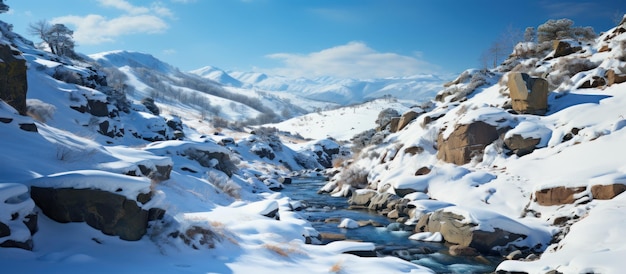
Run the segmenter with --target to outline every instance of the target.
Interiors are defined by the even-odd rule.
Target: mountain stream
[[[377,256],[394,256],[429,268],[438,273],[484,273],[493,272],[498,263],[503,259],[496,257],[472,257],[452,256],[448,254],[448,246],[444,243],[439,243],[415,241],[408,238],[413,232],[403,230],[401,225],[385,217],[366,210],[353,210],[348,208],[347,198],[335,197],[316,193],[326,182],[323,176],[317,177],[294,177],[291,184],[287,184],[281,192],[292,199],[301,201],[304,207],[299,213],[311,223],[314,228],[324,236],[322,240],[323,244],[337,240],[351,240],[375,243]],[[353,229],[338,228],[339,224],[345,217],[357,221],[364,221],[370,224]]]

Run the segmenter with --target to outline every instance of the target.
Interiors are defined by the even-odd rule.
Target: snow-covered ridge
[[[402,100],[410,100],[416,102],[423,102],[432,97],[440,90],[443,83],[449,80],[448,77],[428,74],[374,79],[343,79],[326,76],[311,79],[303,78],[294,79],[281,76],[268,75],[256,72],[224,71],[218,68],[208,66],[190,72],[200,76],[226,85],[270,91],[276,91],[295,94],[306,98],[336,103],[341,105],[356,104],[370,100],[390,96]]]
[[[591,272],[618,273],[622,271],[625,240],[617,240],[613,235],[626,232],[620,215],[626,213],[622,207],[626,188],[626,162],[621,157],[626,151],[623,141],[626,137],[624,111],[626,103],[626,61],[623,55],[626,43],[626,19],[619,26],[605,32],[593,41],[572,41],[550,44],[521,43],[502,65],[491,71],[469,70],[439,93],[433,106],[403,129],[388,136],[383,143],[360,150],[362,157],[345,167],[324,189],[329,190],[335,187],[336,193],[347,193],[340,182],[349,174],[366,173],[368,188],[382,192],[370,200],[385,194],[394,194],[410,198],[417,209],[405,212],[406,224],[414,224],[429,233],[414,237],[419,238],[430,236],[447,222],[456,222],[457,228],[469,224],[473,233],[496,228],[525,235],[526,244],[516,241],[493,249],[506,255],[518,248],[524,256],[518,261],[506,261],[499,266],[498,270],[531,273],[544,273],[552,270],[565,273]],[[518,72],[526,73],[531,77],[545,78],[549,89],[545,115],[531,115],[515,109],[508,84],[510,74]],[[472,151],[467,161],[453,163],[440,153],[445,149],[453,152]],[[461,242],[441,230],[444,240]],[[570,49],[557,53],[558,47],[569,45]],[[359,195],[373,195],[369,192],[352,191]],[[530,235],[544,235],[533,240]],[[597,231],[612,231],[602,235]],[[488,130],[493,137],[486,138]]]

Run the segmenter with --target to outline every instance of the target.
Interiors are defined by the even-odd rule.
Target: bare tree
[[[513,51],[514,46],[523,39],[523,35],[521,31],[509,25],[481,56],[480,60],[485,69],[492,63],[493,67],[497,67],[500,62]]]
[[[75,43],[72,36],[74,32],[63,24],[57,24],[51,25],[45,20],[41,20],[29,25],[29,33],[32,35],[37,36],[43,41],[53,54],[64,56],[71,56],[75,55],[74,51]]]
[[[3,0],[0,0],[0,13],[4,13],[9,11],[9,6],[5,4]]]

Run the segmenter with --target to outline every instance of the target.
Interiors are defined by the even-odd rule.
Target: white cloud
[[[183,3],[183,4],[196,2],[196,0],[171,0],[172,2],[179,3]]]
[[[116,8],[131,14],[142,14],[150,12],[150,9],[146,7],[141,7],[135,6],[128,2],[124,0],[98,0],[99,3],[103,6]]]
[[[159,33],[165,31],[168,27],[167,23],[157,16],[145,14],[146,15],[124,15],[112,19],[108,19],[100,15],[91,14],[83,17],[79,16],[66,16],[53,19],[51,23],[58,23],[67,24],[75,26],[74,37],[75,41],[82,45],[94,44],[98,44],[106,42],[111,42],[120,36],[139,33]]]
[[[399,76],[406,76],[424,73],[432,73],[438,71],[438,67],[420,59],[418,56],[408,56],[395,53],[379,52],[369,47],[364,42],[350,42],[350,43],[306,54],[278,53],[267,55],[267,57],[279,60],[283,63],[282,67],[270,69],[272,73],[288,76],[301,77],[335,76],[346,78],[379,78]]]
[[[160,2],[153,2],[149,6],[136,6],[125,0],[97,0],[102,6],[116,9],[122,12],[122,14],[109,18],[99,14],[91,14],[84,16],[80,16],[72,15],[54,18],[50,22],[71,25],[74,30],[74,39],[80,45],[92,45],[115,41],[118,37],[126,35],[149,33],[147,34],[161,33],[167,30],[169,26],[164,18],[174,18],[174,14]]]
[[[167,55],[173,55],[177,53],[178,52],[174,49],[164,49],[163,51],[162,49],[162,54]]]

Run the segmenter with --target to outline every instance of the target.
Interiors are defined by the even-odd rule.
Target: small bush
[[[342,185],[346,184],[351,186],[355,188],[363,188],[367,186],[368,182],[367,178],[369,173],[367,170],[352,165],[347,168],[343,169],[338,175],[337,179],[338,183]]]
[[[34,119],[43,123],[45,123],[48,119],[52,119],[53,116],[57,108],[53,105],[49,104],[37,99],[27,99],[27,114]]]

